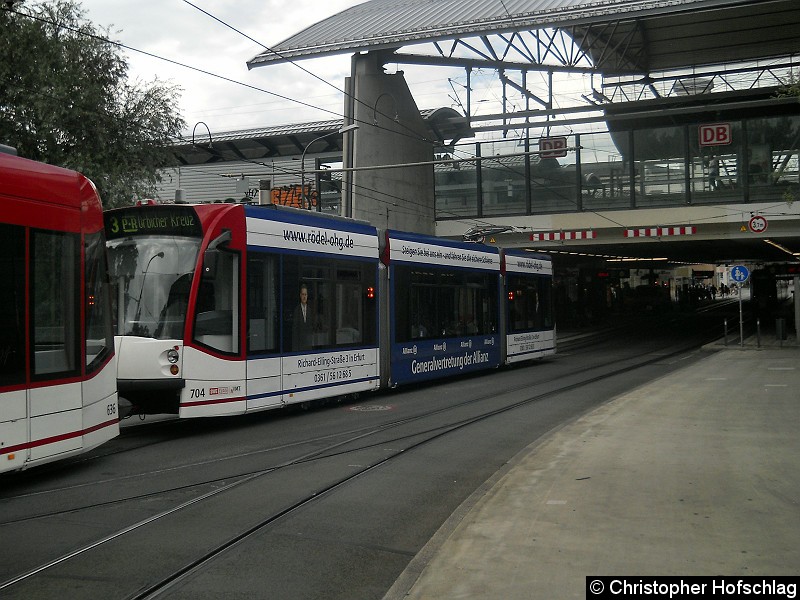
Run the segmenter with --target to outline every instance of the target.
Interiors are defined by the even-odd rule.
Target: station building
[[[408,1],[370,0],[314,25],[248,61],[250,68],[338,53],[352,54],[351,74],[344,83],[343,119],[233,132],[213,132],[203,123],[175,148],[182,166],[165,174],[160,197],[190,201],[243,200],[286,204],[368,220],[372,225],[551,253],[559,272],[564,296],[589,316],[611,309],[614,288],[663,285],[678,302],[690,286],[728,283],[729,267],[740,263],[794,277],[792,265],[800,259],[800,101],[798,97],[800,8],[795,0],[569,0],[556,6],[545,0],[522,0],[511,5],[473,0]],[[463,67],[467,83],[460,107],[419,108],[400,70],[388,73],[388,64]],[[493,72],[502,91],[501,110],[486,115],[474,101],[471,82],[477,70]],[[569,104],[559,100],[561,88],[577,77],[589,81],[588,93],[573,95]],[[545,94],[532,92],[534,79],[547,82]]]

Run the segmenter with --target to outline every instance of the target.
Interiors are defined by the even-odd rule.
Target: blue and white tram
[[[499,327],[501,302],[500,255],[497,248],[393,231],[386,235],[389,272],[389,299],[387,312],[390,326],[390,386],[444,377],[499,366],[501,362],[501,353]]]
[[[505,297],[505,305],[503,333],[504,363],[511,363],[548,356],[556,353],[556,334],[553,310],[553,299],[552,288],[553,270],[551,258],[547,255],[516,250],[504,249],[502,253],[502,269],[504,273]]]
[[[527,293],[536,288],[538,301],[516,303],[520,309],[542,311],[515,324],[515,346],[504,346],[507,303],[498,248],[394,231],[381,232],[367,223],[284,207],[231,204],[157,205],[110,210],[105,215],[115,310],[119,393],[140,413],[173,413],[182,418],[238,414],[497,367],[509,356],[516,361],[554,351],[548,272],[543,271],[514,283]],[[530,255],[537,265],[549,264],[542,255]]]

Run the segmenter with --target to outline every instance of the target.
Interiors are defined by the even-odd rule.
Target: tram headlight
[[[179,355],[178,351],[174,349],[169,349],[171,350],[167,351],[166,357],[168,362],[172,364],[178,363],[179,359]]]

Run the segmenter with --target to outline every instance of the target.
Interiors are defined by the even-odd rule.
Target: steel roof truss
[[[549,102],[543,100],[531,92],[521,85],[508,78],[504,73],[500,73],[500,78],[504,85],[508,85],[516,90],[526,97],[533,100],[545,108],[549,109],[552,108]]]
[[[492,60],[497,61],[496,57],[493,57],[481,51],[475,47],[471,44],[462,39],[458,39],[456,42],[458,46],[462,46],[470,50],[478,56],[488,61]]]
[[[591,73],[597,70],[590,66],[583,67],[578,66],[546,65],[504,61],[482,60],[474,58],[465,58],[441,56],[434,56],[415,54],[398,53],[392,55],[391,59],[387,61],[396,64],[433,65],[447,67],[458,67],[478,69],[483,68],[517,70],[537,70],[567,73]]]
[[[687,89],[679,84],[682,79],[691,78],[697,80],[706,78],[710,80],[703,89],[705,93],[720,87],[729,90],[755,89],[759,82],[767,86],[780,86],[790,84],[792,71],[800,66],[800,62],[788,57],[783,61],[766,66],[745,66],[733,68],[728,66],[683,72],[672,71],[655,74],[635,76],[631,74],[626,76],[612,77],[606,76],[602,84],[602,90],[610,90],[612,99],[620,96],[628,100],[632,95],[624,89],[643,85],[652,91],[656,83],[666,84],[671,83],[670,89]],[[642,92],[633,93],[633,97],[641,96]],[[636,77],[631,79],[626,79],[622,77]]]
[[[487,36],[481,36],[480,38],[483,42],[490,56],[496,61],[500,61],[502,59],[498,55],[496,50],[491,42]],[[506,51],[503,55],[503,59],[507,53]]]
[[[532,54],[521,35],[517,32],[513,32],[510,38],[508,38],[504,35],[500,33],[498,37],[506,43],[506,50],[503,54],[503,61],[507,58],[508,53],[513,49],[521,56],[528,59],[529,61],[533,62]],[[515,42],[516,38],[522,46],[521,49]]]
[[[581,47],[585,54],[591,56],[595,53],[600,53],[593,59],[596,68],[600,71],[611,70],[626,72],[646,72],[646,56],[642,56],[646,46],[643,40],[644,31],[638,23],[626,31],[621,31],[621,22],[617,20],[612,22],[604,23],[598,32],[592,23],[586,27],[574,26],[571,34],[574,39],[581,38]],[[584,34],[579,33],[582,29],[586,29]]]

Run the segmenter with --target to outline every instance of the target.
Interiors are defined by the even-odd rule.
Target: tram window
[[[3,308],[0,312],[0,386],[17,384],[25,382],[25,232],[23,227],[1,224],[0,229],[0,279],[3,283],[0,287],[0,304]]]
[[[312,338],[312,345],[315,347],[328,347],[332,345],[332,306],[333,302],[332,293],[332,282],[324,280],[322,281],[312,281],[311,297],[315,298],[315,303],[312,307],[314,311],[314,316]]]
[[[358,284],[336,282],[335,303],[336,310],[334,323],[335,343],[339,345],[362,342],[363,328],[359,317],[364,311],[365,296],[362,292],[362,286]]]
[[[283,316],[284,350],[292,352],[308,351],[314,349],[332,348],[374,344],[376,337],[376,308],[374,298],[368,298],[367,288],[374,289],[376,278],[376,266],[370,263],[324,259],[315,259],[313,264],[304,264],[306,257],[286,256],[284,260],[283,281]]]
[[[223,353],[232,354],[239,354],[239,295],[240,291],[239,280],[239,255],[233,252],[219,251],[217,256],[215,273],[213,277],[204,276],[201,280],[195,309],[194,338],[198,343]]]
[[[436,272],[432,270],[422,270],[416,267],[398,266],[395,272],[395,285],[396,308],[394,317],[396,341],[402,343],[418,339],[486,335],[496,332],[497,298],[497,276],[483,273],[453,272]]]
[[[541,328],[550,329],[554,326],[553,288],[552,287],[552,282],[548,279],[541,279],[538,282],[541,311]]]
[[[90,373],[100,366],[109,355],[113,346],[109,300],[109,289],[106,278],[106,261],[105,242],[103,237],[100,233],[86,237],[85,258],[85,278],[86,296],[85,300],[86,320],[86,360],[87,372]]]
[[[278,351],[277,271],[277,257],[271,255],[251,253],[248,260],[247,285],[248,341],[248,354],[254,354],[274,352]]]
[[[509,312],[508,319],[510,332],[517,332],[552,328],[553,322],[552,292],[549,280],[545,278],[537,278],[508,275],[508,288],[513,294],[513,300],[509,302],[508,308]]]
[[[78,291],[79,287],[78,252],[79,237],[74,234],[33,230],[32,237],[31,311],[33,338],[33,376],[40,378],[51,378],[57,375],[61,376],[76,375],[78,371],[79,311]]]

